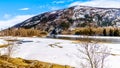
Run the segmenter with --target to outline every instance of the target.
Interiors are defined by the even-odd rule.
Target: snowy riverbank
[[[78,54],[77,46],[82,45],[79,43],[74,43],[74,41],[64,40],[56,39],[44,38],[40,38],[24,37],[19,37],[16,39],[22,40],[20,44],[17,47],[14,52],[12,56],[13,57],[20,57],[25,59],[38,60],[46,62],[55,63],[63,65],[68,65],[76,67],[79,67],[78,62],[79,62],[79,58],[76,57],[75,54]],[[109,65],[110,67],[108,68],[119,68],[120,66],[119,62],[120,60],[120,56],[118,55],[114,56],[112,55],[108,57]],[[101,43],[99,44],[107,46],[111,49],[111,53],[118,54],[120,54],[120,44],[105,43]],[[0,42],[1,44],[3,41],[3,39],[1,39]],[[116,37],[115,37],[116,39],[118,38]],[[110,38],[112,37],[107,37]]]

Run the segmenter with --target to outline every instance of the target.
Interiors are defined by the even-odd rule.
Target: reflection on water
[[[61,35],[60,37],[56,37],[56,38],[63,39],[75,40],[86,41],[95,41],[100,42],[111,43],[120,44],[120,37],[116,38],[118,37],[102,37],[104,36],[100,37],[98,36],[95,37],[95,36],[81,37],[78,36],[77,38],[77,36],[73,37],[69,36],[71,37],[67,36],[66,37],[64,36],[62,37]]]

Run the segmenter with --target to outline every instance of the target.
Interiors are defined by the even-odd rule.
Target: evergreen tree
[[[109,36],[113,36],[114,34],[112,29],[110,29],[109,34]]]
[[[103,35],[106,36],[107,35],[106,30],[107,29],[103,29]]]
[[[116,29],[114,31],[114,36],[119,36],[119,31],[120,30]]]

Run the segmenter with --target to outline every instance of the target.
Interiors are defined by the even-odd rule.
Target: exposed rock
[[[55,32],[60,32],[62,30],[66,29],[70,29],[78,27],[93,26],[120,26],[120,9],[116,8],[100,8],[96,7],[80,6],[74,6],[69,8],[54,11],[50,12],[45,12],[47,13],[40,14],[29,19],[28,19],[25,21],[14,26],[12,27],[19,28],[29,28],[27,29],[31,28],[35,29],[44,30],[48,32],[50,32],[55,29],[59,30]],[[65,23],[69,26],[61,26],[62,23]]]

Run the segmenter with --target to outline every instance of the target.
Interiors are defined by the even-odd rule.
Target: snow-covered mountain
[[[120,9],[116,8],[100,8],[96,7],[82,6],[75,6],[68,8],[59,10],[51,11],[53,12],[48,12],[41,14],[38,15],[26,20],[25,21],[14,26],[14,27],[19,28],[21,27],[26,28],[33,28],[43,30],[49,31],[54,29],[57,28],[62,29],[67,28],[71,29],[70,28],[80,27],[89,26],[87,25],[92,26],[120,26]]]

